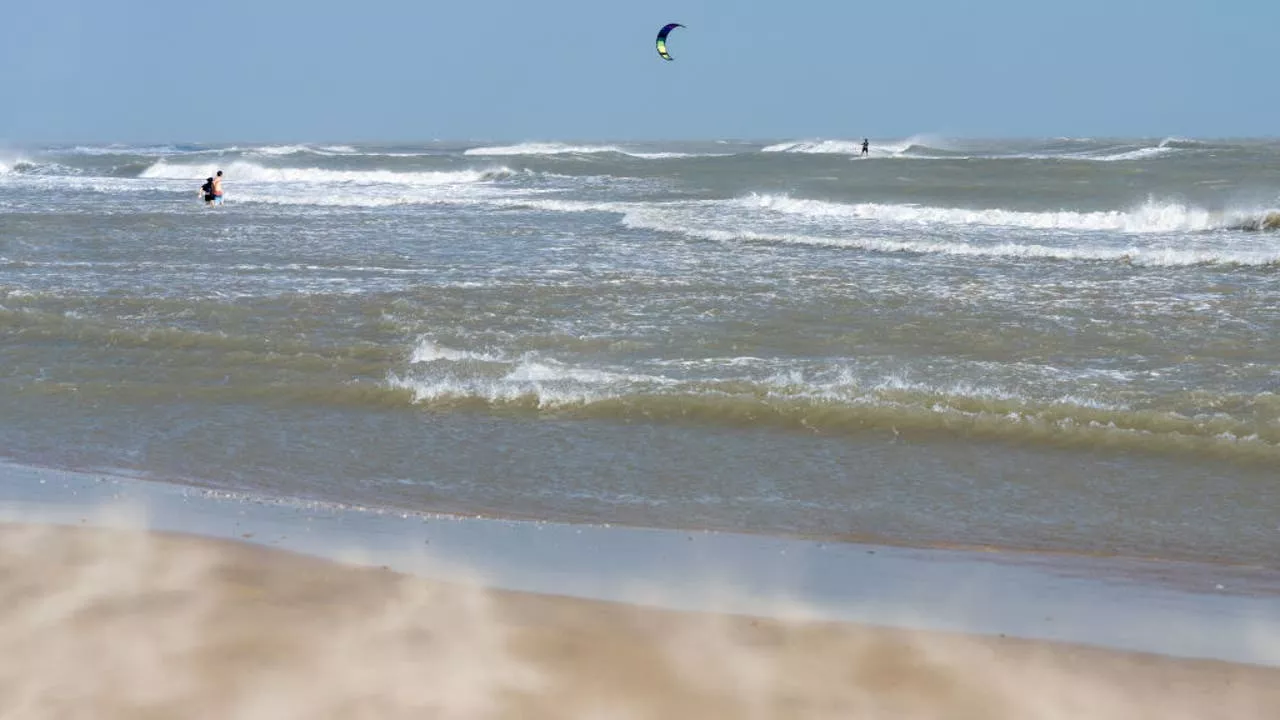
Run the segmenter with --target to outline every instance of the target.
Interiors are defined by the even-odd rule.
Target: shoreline
[[[1183,557],[1107,551],[1067,549],[1052,545],[1001,545],[955,541],[910,541],[859,533],[814,533],[756,530],[726,526],[647,525],[631,521],[608,521],[570,514],[554,517],[545,517],[513,511],[469,510],[458,507],[424,509],[397,505],[371,505],[288,495],[274,496],[262,491],[239,489],[199,480],[158,478],[124,469],[65,468],[31,464],[0,458],[0,477],[9,469],[94,477],[110,482],[142,483],[181,492],[192,492],[213,500],[277,505],[282,507],[314,509],[324,512],[353,512],[406,518],[445,519],[491,523],[519,523],[588,528],[770,538],[816,545],[853,545],[879,548],[985,556],[999,562],[1034,564],[1047,563],[1067,567],[1076,562],[1124,565],[1126,574],[1158,575],[1160,569],[1183,569],[1195,575],[1203,571],[1266,575],[1265,590],[1280,593],[1280,557],[1274,565],[1212,557]],[[1143,572],[1144,566],[1150,566],[1152,573]]]
[[[432,580],[234,540],[139,529],[24,524],[0,524],[0,642],[8,651],[0,661],[0,713],[52,718],[82,713],[102,718],[191,717],[285,718],[332,717],[563,718],[567,717],[710,718],[984,717],[993,720],[1127,720],[1134,717],[1268,719],[1280,701],[1280,669],[1112,650],[1056,642],[880,627],[791,616],[758,617],[708,607],[699,612],[497,589],[465,581]]]
[[[816,620],[990,636],[1002,635],[1191,658],[1205,658],[1280,667],[1280,573],[1254,568],[1202,566],[1184,563],[821,542],[780,537],[432,515],[239,495],[139,479],[0,463],[0,521],[147,529],[241,541],[438,580],[478,577],[495,589],[624,602],[680,611],[715,611],[769,617],[784,611]]]

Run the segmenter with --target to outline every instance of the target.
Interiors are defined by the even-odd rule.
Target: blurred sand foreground
[[[239,543],[143,532],[34,525],[0,525],[0,718],[308,718],[664,718],[756,718],[1139,719],[1280,717],[1280,670],[1023,641],[669,611],[447,584]]]

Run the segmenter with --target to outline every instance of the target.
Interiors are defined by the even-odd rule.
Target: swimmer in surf
[[[224,195],[222,185],[222,178],[223,172],[219,169],[212,181],[212,194],[213,198],[212,203],[215,207],[223,204],[224,200]]]
[[[864,138],[862,142],[861,149],[861,155],[866,157],[869,153],[869,143],[868,139]]]
[[[215,197],[213,193],[214,182],[214,177],[209,177],[203,185],[201,186],[200,191],[203,199],[207,205],[212,205]]]

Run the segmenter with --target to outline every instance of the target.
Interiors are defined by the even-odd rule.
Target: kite
[[[658,54],[665,60],[670,61],[674,58],[667,52],[666,39],[670,32],[676,28],[686,27],[678,23],[671,23],[662,27],[657,36],[656,41],[656,46]]]

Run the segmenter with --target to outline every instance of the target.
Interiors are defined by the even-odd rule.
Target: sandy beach
[[[212,8],[127,1],[116,3],[8,3],[0,28],[0,402],[0,720],[1280,720],[1280,101],[1272,92],[1276,43],[1240,27],[1280,21],[1280,4],[1162,6],[849,3],[275,3]],[[297,72],[319,52],[322,71]]]
[[[0,648],[0,717],[189,718],[756,718],[1272,718],[1280,704],[1280,669],[1105,650],[1055,643],[728,614],[676,612],[625,604],[487,589],[465,582],[440,582],[243,543],[167,533],[29,524],[0,525]]]

